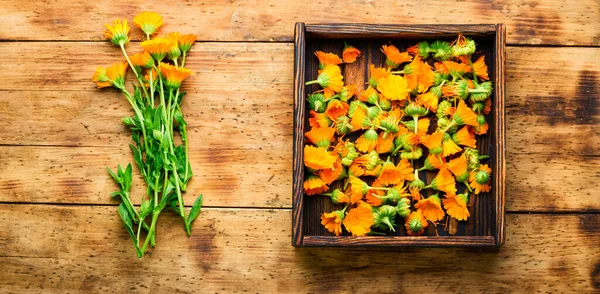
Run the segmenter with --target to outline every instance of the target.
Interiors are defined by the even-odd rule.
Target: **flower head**
[[[408,87],[407,80],[403,77],[395,75],[390,75],[386,77],[379,79],[377,83],[377,89],[386,99],[395,101],[396,100],[404,100],[408,98],[410,91]]]
[[[455,179],[447,168],[442,167],[435,178],[432,181],[428,187],[432,188],[435,190],[442,191],[450,195],[456,195],[456,186]]]
[[[166,78],[166,86],[171,89],[176,89],[180,87],[183,80],[193,73],[188,69],[181,67],[176,67],[169,64],[164,63],[160,63],[160,68],[162,76]]]
[[[468,125],[476,127],[480,125],[477,121],[477,115],[468,107],[464,101],[460,100],[456,109],[453,117],[454,121],[457,125]]]
[[[97,87],[100,88],[108,87],[112,86],[119,89],[123,89],[125,86],[125,76],[128,66],[128,62],[118,62],[105,69],[100,67],[96,71],[92,78],[92,81],[97,83]]]
[[[378,139],[378,135],[376,131],[372,129],[369,129],[359,137],[356,141],[356,148],[362,152],[370,152],[374,150],[377,145]]]
[[[138,67],[150,68],[154,66],[154,60],[150,54],[146,51],[144,51],[131,55],[130,58],[131,63],[132,62],[133,66]]]
[[[333,155],[336,157],[336,161],[333,164],[332,168],[328,169],[323,169],[318,172],[319,177],[327,184],[330,184],[336,180],[341,176],[344,171],[343,167],[341,163],[341,159],[337,155]]]
[[[442,201],[444,208],[449,216],[453,217],[460,221],[466,221],[470,215],[467,205],[468,203],[468,194],[459,194],[455,196],[447,195]]]
[[[452,155],[461,151],[462,149],[452,140],[450,135],[449,134],[445,134],[442,143],[442,156],[445,157]]]
[[[378,84],[380,80],[387,77],[391,75],[391,73],[388,69],[384,68],[377,68],[372,64],[370,64],[369,69],[370,72],[369,83],[372,87],[377,87]]]
[[[374,221],[372,209],[370,205],[362,201],[358,206],[350,210],[343,221],[344,226],[348,232],[349,232],[354,236],[363,236],[370,232],[370,228],[373,224]]]
[[[427,170],[440,169],[445,163],[445,159],[440,157],[439,155],[429,154],[427,158],[425,159],[422,170]]]
[[[363,196],[369,191],[370,187],[369,185],[360,179],[354,176],[349,176],[349,183],[351,186],[351,190],[354,195],[358,195]]]
[[[334,137],[335,129],[331,127],[313,127],[310,131],[305,133],[305,136],[310,142],[318,147],[329,147]]]
[[[181,52],[186,53],[190,50],[195,41],[196,41],[197,37],[195,34],[183,34],[185,35],[180,35],[178,39],[178,45]]]
[[[394,228],[395,224],[396,208],[390,205],[384,205],[373,209],[373,216],[374,220],[373,225],[375,228],[382,229],[387,229],[390,231],[395,232]]]
[[[332,169],[334,164],[338,157],[330,154],[326,148],[320,147],[314,147],[307,144],[304,148],[304,164],[308,167],[315,170],[328,169]]]
[[[485,62],[483,54],[478,60],[473,63],[472,64],[472,70],[476,76],[483,80],[489,80],[488,72],[488,68]]]
[[[342,55],[343,61],[346,63],[352,63],[361,55],[361,51],[356,48],[355,47],[350,45],[346,45],[343,50]]]
[[[492,171],[487,164],[481,164],[478,170],[472,171],[469,176],[470,187],[474,189],[474,194],[479,194],[482,192],[489,192],[491,188],[490,182],[491,178],[490,176]]]
[[[465,126],[454,134],[452,136],[452,140],[459,145],[460,145],[472,148],[476,148],[476,140],[474,134],[470,132],[468,127]]]
[[[342,221],[343,221],[345,217],[345,213],[341,210],[337,210],[329,213],[323,213],[321,217],[321,223],[329,232],[333,233],[337,236],[341,235],[342,231]]]
[[[311,127],[328,127],[331,125],[332,121],[323,113],[319,113],[313,110],[310,110],[310,114],[309,123]]]
[[[332,93],[339,93],[342,89],[344,84],[343,80],[343,76],[342,76],[340,67],[336,65],[326,65],[320,72],[316,80],[306,83],[307,85],[317,83],[324,88],[325,92],[325,96],[327,97]]]
[[[129,43],[130,39],[128,35],[130,29],[127,20],[122,21],[118,20],[114,20],[112,25],[104,24],[107,29],[104,35],[106,39],[111,40],[112,43],[116,45],[121,46]]]
[[[170,40],[171,44],[171,46],[167,54],[167,57],[172,60],[177,60],[181,55],[181,51],[178,46],[180,35],[181,34],[177,32],[173,32],[168,35],[167,36],[166,38]]]
[[[466,156],[463,153],[460,157],[450,160],[447,165],[449,170],[455,175],[457,181],[461,182],[465,182],[468,179],[469,175],[468,168],[468,164]]]
[[[389,68],[393,69],[397,68],[400,64],[411,61],[412,59],[408,52],[403,52],[401,53],[395,46],[391,45],[387,46],[388,45],[383,45],[381,50],[386,56],[386,60],[385,62],[388,67]]]
[[[304,192],[308,195],[314,195],[319,194],[328,190],[329,189],[326,183],[319,177],[313,174],[309,174],[306,178],[303,184]]]
[[[147,36],[152,35],[163,25],[163,21],[162,17],[158,13],[145,11],[140,13],[135,16],[133,20],[134,24],[144,32]]]
[[[172,40],[170,38],[156,37],[156,38],[142,42],[141,45],[146,51],[148,51],[155,60],[159,61],[163,60],[166,55],[171,49],[174,45]]]
[[[345,115],[348,114],[349,106],[347,103],[341,101],[336,99],[333,99],[328,102],[328,104],[324,113],[330,120],[335,121],[340,117]]]
[[[421,235],[423,234],[425,229],[428,225],[427,221],[423,216],[421,211],[419,210],[413,212],[406,218],[405,225],[406,230],[409,235]]]
[[[415,205],[416,209],[422,212],[423,216],[428,220],[433,222],[442,220],[444,218],[445,214],[441,206],[441,201],[439,197],[435,194],[419,201]]]
[[[333,53],[326,53],[322,51],[316,51],[315,54],[317,57],[319,61],[319,69],[322,69],[329,65],[338,65],[342,63],[343,61],[339,56]]]
[[[442,153],[443,150],[442,145],[442,141],[444,137],[444,133],[438,132],[432,133],[434,134],[423,136],[425,137],[421,138],[420,142],[429,149],[429,153],[432,154],[438,154]]]

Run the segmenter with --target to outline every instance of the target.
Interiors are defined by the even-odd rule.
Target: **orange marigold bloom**
[[[198,37],[194,34],[183,34],[185,35],[180,35],[178,39],[178,44],[179,48],[184,54],[187,53],[195,42],[197,38]]]
[[[489,124],[486,122],[485,124],[477,126],[478,127],[472,127],[473,130],[475,134],[479,135],[483,135],[486,134],[489,129]]]
[[[466,104],[463,100],[460,100],[456,109],[453,116],[454,120],[454,122],[458,125],[462,125],[479,126],[479,123],[477,121],[477,116]]]
[[[378,182],[384,185],[395,185],[403,181],[402,175],[402,171],[397,168],[394,164],[394,163],[388,160],[383,165],[382,170],[378,178],[377,179]]]
[[[368,88],[360,93],[358,97],[357,97],[359,101],[366,102],[373,104],[374,104],[379,101],[379,95],[377,91],[374,87],[369,86]]]
[[[326,113],[319,113],[311,109],[310,114],[309,123],[311,127],[328,127],[330,126],[332,122],[325,114]]]
[[[449,216],[453,217],[460,221],[466,221],[470,215],[467,205],[468,201],[468,194],[459,194],[455,196],[447,195],[442,201],[444,208]]]
[[[447,75],[450,73],[449,70],[445,64],[441,62],[435,62],[434,64],[435,72],[445,75]]]
[[[160,70],[162,75],[166,80],[166,85],[168,88],[175,89],[179,88],[184,79],[188,77],[192,72],[188,69],[181,67],[176,67],[169,64],[164,63],[160,63]]]
[[[408,87],[407,80],[403,77],[395,75],[390,75],[386,77],[379,79],[377,83],[377,89],[386,99],[394,101],[403,100],[408,99],[410,93],[410,89]]]
[[[410,62],[412,59],[408,52],[402,52],[402,53],[393,45],[382,45],[384,46],[380,49],[386,56],[386,65],[390,68],[394,69],[396,68],[401,64],[406,62]]]
[[[445,162],[444,158],[440,159],[439,155],[429,154],[427,158],[425,159],[424,166],[419,170],[426,170],[439,169],[444,166]]]
[[[476,141],[475,137],[473,133],[469,132],[469,127],[465,126],[454,134],[452,136],[453,141],[459,145],[466,146],[472,148],[476,148]]]
[[[369,204],[373,206],[379,206],[383,203],[383,199],[382,199],[376,196],[384,196],[384,191],[380,190],[369,190],[365,195],[365,201]],[[378,179],[377,179],[373,182],[372,187],[383,187],[383,186]]]
[[[487,164],[481,164],[478,170],[472,171],[469,176],[470,187],[474,189],[474,194],[479,194],[482,192],[490,192],[491,188],[490,182],[491,178],[490,176],[492,171]]]
[[[406,219],[405,223],[405,227],[408,234],[413,236],[416,235],[421,235],[423,234],[425,229],[428,225],[427,221],[423,216],[421,211],[419,210],[418,210],[411,213],[410,214]]]
[[[167,38],[160,37],[156,37],[156,38],[142,42],[141,45],[145,50],[149,52],[154,59],[158,61],[161,61],[171,49],[174,45],[171,39]]]
[[[336,65],[327,65],[320,71],[316,80],[305,83],[307,85],[314,84],[318,84],[324,88],[324,94],[326,98],[332,97],[333,93],[338,93],[342,90],[344,85],[343,78],[340,67]]]
[[[329,232],[333,233],[337,236],[340,236],[342,232],[342,221],[344,220],[345,216],[344,211],[342,210],[338,210],[330,213],[323,213],[321,217],[321,223]]]
[[[104,24],[107,29],[104,35],[106,39],[111,40],[112,43],[116,45],[121,46],[129,43],[130,39],[128,36],[130,29],[127,20],[119,21],[121,20],[114,20],[112,26],[108,24]]]
[[[343,61],[346,63],[352,63],[361,55],[361,51],[354,47],[350,45],[346,45],[343,50],[342,55]]]
[[[458,63],[454,61],[442,61],[443,64],[446,68],[450,74],[463,75],[472,71],[470,67],[467,65],[462,63]]]
[[[362,201],[357,207],[350,210],[343,221],[344,226],[348,232],[349,232],[354,236],[363,236],[370,232],[370,228],[374,222],[372,210],[371,205],[370,205]]]
[[[319,68],[322,69],[327,66],[330,65],[338,65],[342,63],[343,61],[339,56],[333,53],[326,53],[322,51],[316,51],[315,54],[317,57],[319,61]]]
[[[447,165],[448,169],[455,175],[457,181],[461,182],[465,182],[468,179],[469,175],[467,168],[468,168],[468,162],[466,157],[464,153],[460,157],[450,160]]]
[[[438,154],[442,153],[443,150],[442,145],[442,141],[444,137],[444,133],[438,132],[434,132],[433,134],[424,136],[420,140],[421,143],[429,149],[430,154]]]
[[[348,175],[350,176],[359,177],[364,175],[365,173],[365,169],[359,164],[355,162],[349,166],[348,171]]]
[[[134,66],[138,67],[151,68],[154,66],[154,60],[151,55],[148,52],[144,51],[132,55],[130,56],[130,60],[133,65]]]
[[[425,93],[418,95],[417,98],[417,103],[424,106],[430,110],[436,113],[439,102],[439,97],[435,94],[430,91]]]
[[[142,12],[136,15],[133,20],[134,24],[144,32],[148,36],[153,35],[163,24],[163,18],[157,13],[153,12],[149,12],[145,11],[147,12]]]
[[[168,58],[176,62],[176,61],[181,55],[181,50],[180,50],[178,45],[180,36],[180,33],[176,32],[171,32],[173,33],[168,34],[166,38],[170,40],[172,45],[167,54]]]
[[[353,114],[351,118],[350,124],[353,128],[354,131],[367,128],[363,123],[365,122],[365,118],[368,122],[368,117],[366,112],[363,108],[359,107],[357,107]]]
[[[330,101],[329,102],[326,109],[324,113],[330,120],[335,121],[341,116],[345,116],[348,112],[349,109],[349,105],[336,99],[334,99]]]
[[[488,68],[486,64],[485,63],[484,56],[481,56],[478,60],[473,63],[472,64],[472,69],[475,74],[480,78],[483,80],[489,80],[488,72]]]
[[[338,157],[328,153],[326,148],[318,147],[314,147],[307,144],[304,148],[304,164],[308,167],[315,170],[327,169],[331,169],[336,161]]]
[[[415,204],[415,208],[419,211],[421,211],[424,217],[428,220],[432,222],[440,221],[444,218],[445,214],[441,206],[441,200],[437,194],[428,197],[419,201]]]
[[[369,190],[370,189],[369,185],[360,179],[354,176],[349,176],[348,179],[349,183],[351,186],[351,190],[353,195],[360,195],[360,197],[364,196]]]
[[[128,66],[128,62],[118,62],[105,69],[101,67],[97,68],[92,78],[92,81],[97,83],[97,88],[103,88],[113,86],[119,89],[123,89],[125,86],[125,76]]]
[[[427,187],[428,188],[432,188],[436,190],[444,192],[450,195],[456,195],[456,186],[455,179],[451,173],[446,167],[442,167],[437,175]]]
[[[331,142],[333,141],[335,132],[335,128],[327,127],[313,127],[310,131],[305,133],[305,136],[310,142],[318,147],[329,147]]]
[[[374,150],[377,145],[378,140],[378,136],[377,132],[372,129],[369,129],[364,133],[355,141],[356,147],[359,150],[364,153],[370,152],[370,151]]]
[[[419,93],[425,92],[432,86],[435,81],[435,77],[434,72],[429,64],[423,62],[420,56],[416,56],[414,60],[409,65],[410,69],[405,76],[408,82],[408,88]]]
[[[447,137],[445,136],[442,143],[442,147],[443,151],[442,152],[442,156],[445,157],[452,155],[461,151],[462,149],[450,138],[452,137]]]
[[[330,184],[339,178],[343,171],[343,167],[341,163],[341,158],[340,160],[339,156],[334,156],[338,159],[333,163],[333,167],[330,169],[323,169],[318,172],[319,177],[327,184]]]
[[[145,74],[144,77],[145,81],[148,81],[143,85],[148,88],[150,84],[151,79],[149,78],[152,78],[152,84],[155,85],[156,85],[158,78],[158,73],[153,69],[148,69],[147,72],[146,76]]]
[[[303,185],[304,191],[307,195],[314,195],[322,193],[328,190],[329,189],[325,182],[319,177],[315,175],[311,174],[309,174],[306,178]]]
[[[369,84],[373,87],[377,87],[378,82],[382,79],[387,77],[391,75],[391,73],[388,69],[384,68],[377,68],[373,65],[375,64],[370,64],[369,67],[370,76],[369,79]]]
[[[393,151],[394,146],[393,142],[394,142],[395,135],[392,135],[388,134],[387,138],[384,138],[384,132],[381,132],[380,134],[379,132],[377,144],[375,150],[380,154],[389,153]]]

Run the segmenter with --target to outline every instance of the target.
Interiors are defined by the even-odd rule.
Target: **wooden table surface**
[[[111,1],[26,1],[0,0],[0,51],[3,57],[0,69],[0,292],[225,292],[451,292],[524,293],[543,292],[600,292],[600,49],[600,2],[593,0],[572,2],[499,0],[485,1],[321,1],[310,3],[306,1],[163,1],[159,3]],[[507,145],[506,245],[499,250],[445,249],[357,249],[295,248],[291,247],[293,26],[296,21],[311,23],[334,22],[397,23],[505,23],[507,27],[506,93]],[[205,205],[189,239],[173,213],[162,213],[158,228],[158,246],[138,260],[109,193],[117,188],[104,169],[131,162],[129,131],[119,121],[131,111],[126,101],[115,90],[97,90],[90,79],[96,66],[110,64],[121,59],[119,50],[102,39],[103,24],[119,16],[128,18],[145,9],[160,12],[166,20],[162,32],[196,33],[201,41],[194,46],[187,65],[197,73],[187,81],[184,110],[190,126],[192,167],[195,175],[186,198],[188,205],[200,191],[205,195]],[[142,178],[136,177],[132,193],[138,198],[144,191]],[[137,51],[137,43],[131,43],[128,50]]]

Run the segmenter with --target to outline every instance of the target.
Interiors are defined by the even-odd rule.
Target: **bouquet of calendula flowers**
[[[470,196],[490,191],[491,168],[479,161],[489,157],[478,154],[476,135],[484,135],[489,129],[485,115],[490,113],[492,88],[483,55],[473,61],[476,49],[475,41],[460,35],[454,42],[436,41],[423,41],[403,52],[393,45],[384,45],[381,50],[385,56],[385,68],[378,68],[371,64],[365,90],[357,90],[357,85],[345,85],[340,66],[352,62],[362,53],[346,43],[340,59],[335,53],[315,52],[320,64],[317,79],[306,85],[318,84],[322,89],[308,95],[307,102],[310,112],[309,124],[311,128],[305,135],[308,143],[304,148],[304,163],[306,167],[304,191],[307,196],[318,195],[330,197],[334,204],[343,204],[343,209],[323,213],[320,220],[326,229],[338,236],[345,230],[355,236],[392,233],[402,217],[408,235],[422,235],[427,226],[451,218],[464,222],[470,215],[468,205]],[[437,175],[428,183],[419,177],[419,171],[433,171]]]
[[[169,206],[181,217],[188,237],[191,233],[191,224],[198,215],[202,204],[202,194],[198,197],[188,214],[185,213],[182,195],[193,175],[189,161],[189,147],[187,125],[181,110],[181,103],[186,93],[180,91],[182,82],[193,73],[185,67],[186,57],[196,39],[195,35],[174,33],[159,37],[153,37],[163,23],[162,16],[153,12],[142,12],[134,17],[133,23],[144,33],[146,41],[141,42],[142,51],[129,56],[124,47],[130,42],[128,20],[115,20],[112,25],[106,24],[105,37],[122,50],[125,60],[107,68],[99,67],[93,76],[92,81],[97,83],[98,88],[112,87],[121,91],[133,109],[134,115],[130,117],[125,117],[121,120],[131,131],[134,144],[130,144],[134,160],[147,186],[146,193],[142,197],[139,209],[134,206],[130,196],[130,190],[132,183],[132,167],[130,163],[125,169],[119,165],[116,173],[108,169],[109,173],[120,186],[120,190],[112,193],[113,198],[118,196],[123,200],[117,209],[131,237],[138,257],[143,257],[148,245],[155,246],[157,219],[164,208]],[[129,67],[138,83],[132,86],[132,92],[126,88],[125,76]],[[176,146],[175,139],[179,134],[182,144]],[[142,230],[147,234],[142,243]]]

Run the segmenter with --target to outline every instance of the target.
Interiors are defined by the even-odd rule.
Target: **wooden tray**
[[[380,25],[358,24],[312,24],[296,23],[295,34],[294,103],[295,116],[294,120],[293,205],[292,246],[387,246],[410,247],[422,246],[429,247],[500,247],[504,242],[505,237],[504,222],[505,176],[505,123],[504,96],[505,28],[503,24],[491,25]],[[459,33],[476,40],[478,53],[485,54],[491,80],[494,85],[492,112],[486,117],[490,126],[488,133],[483,136],[478,136],[478,145],[481,155],[489,155],[490,159],[486,161],[492,169],[492,188],[490,192],[470,196],[469,210],[472,216],[465,222],[459,222],[456,235],[450,235],[441,227],[428,226],[424,236],[407,236],[403,224],[399,223],[395,234],[388,236],[372,236],[356,237],[343,235],[338,237],[327,231],[320,223],[320,214],[342,208],[340,205],[334,205],[329,198],[316,196],[306,197],[303,192],[304,167],[303,160],[304,133],[308,128],[308,112],[305,101],[307,94],[317,90],[317,85],[305,86],[305,81],[313,80],[317,77],[318,61],[313,52],[319,50],[341,54],[344,40],[361,50],[363,54],[356,62],[342,66],[345,84],[357,84],[359,89],[368,81],[368,65],[372,63],[380,67],[384,65],[385,57],[380,50],[381,46],[390,42],[402,51],[424,39],[435,39],[454,40]],[[435,172],[421,172],[420,176],[428,184],[435,175]]]

